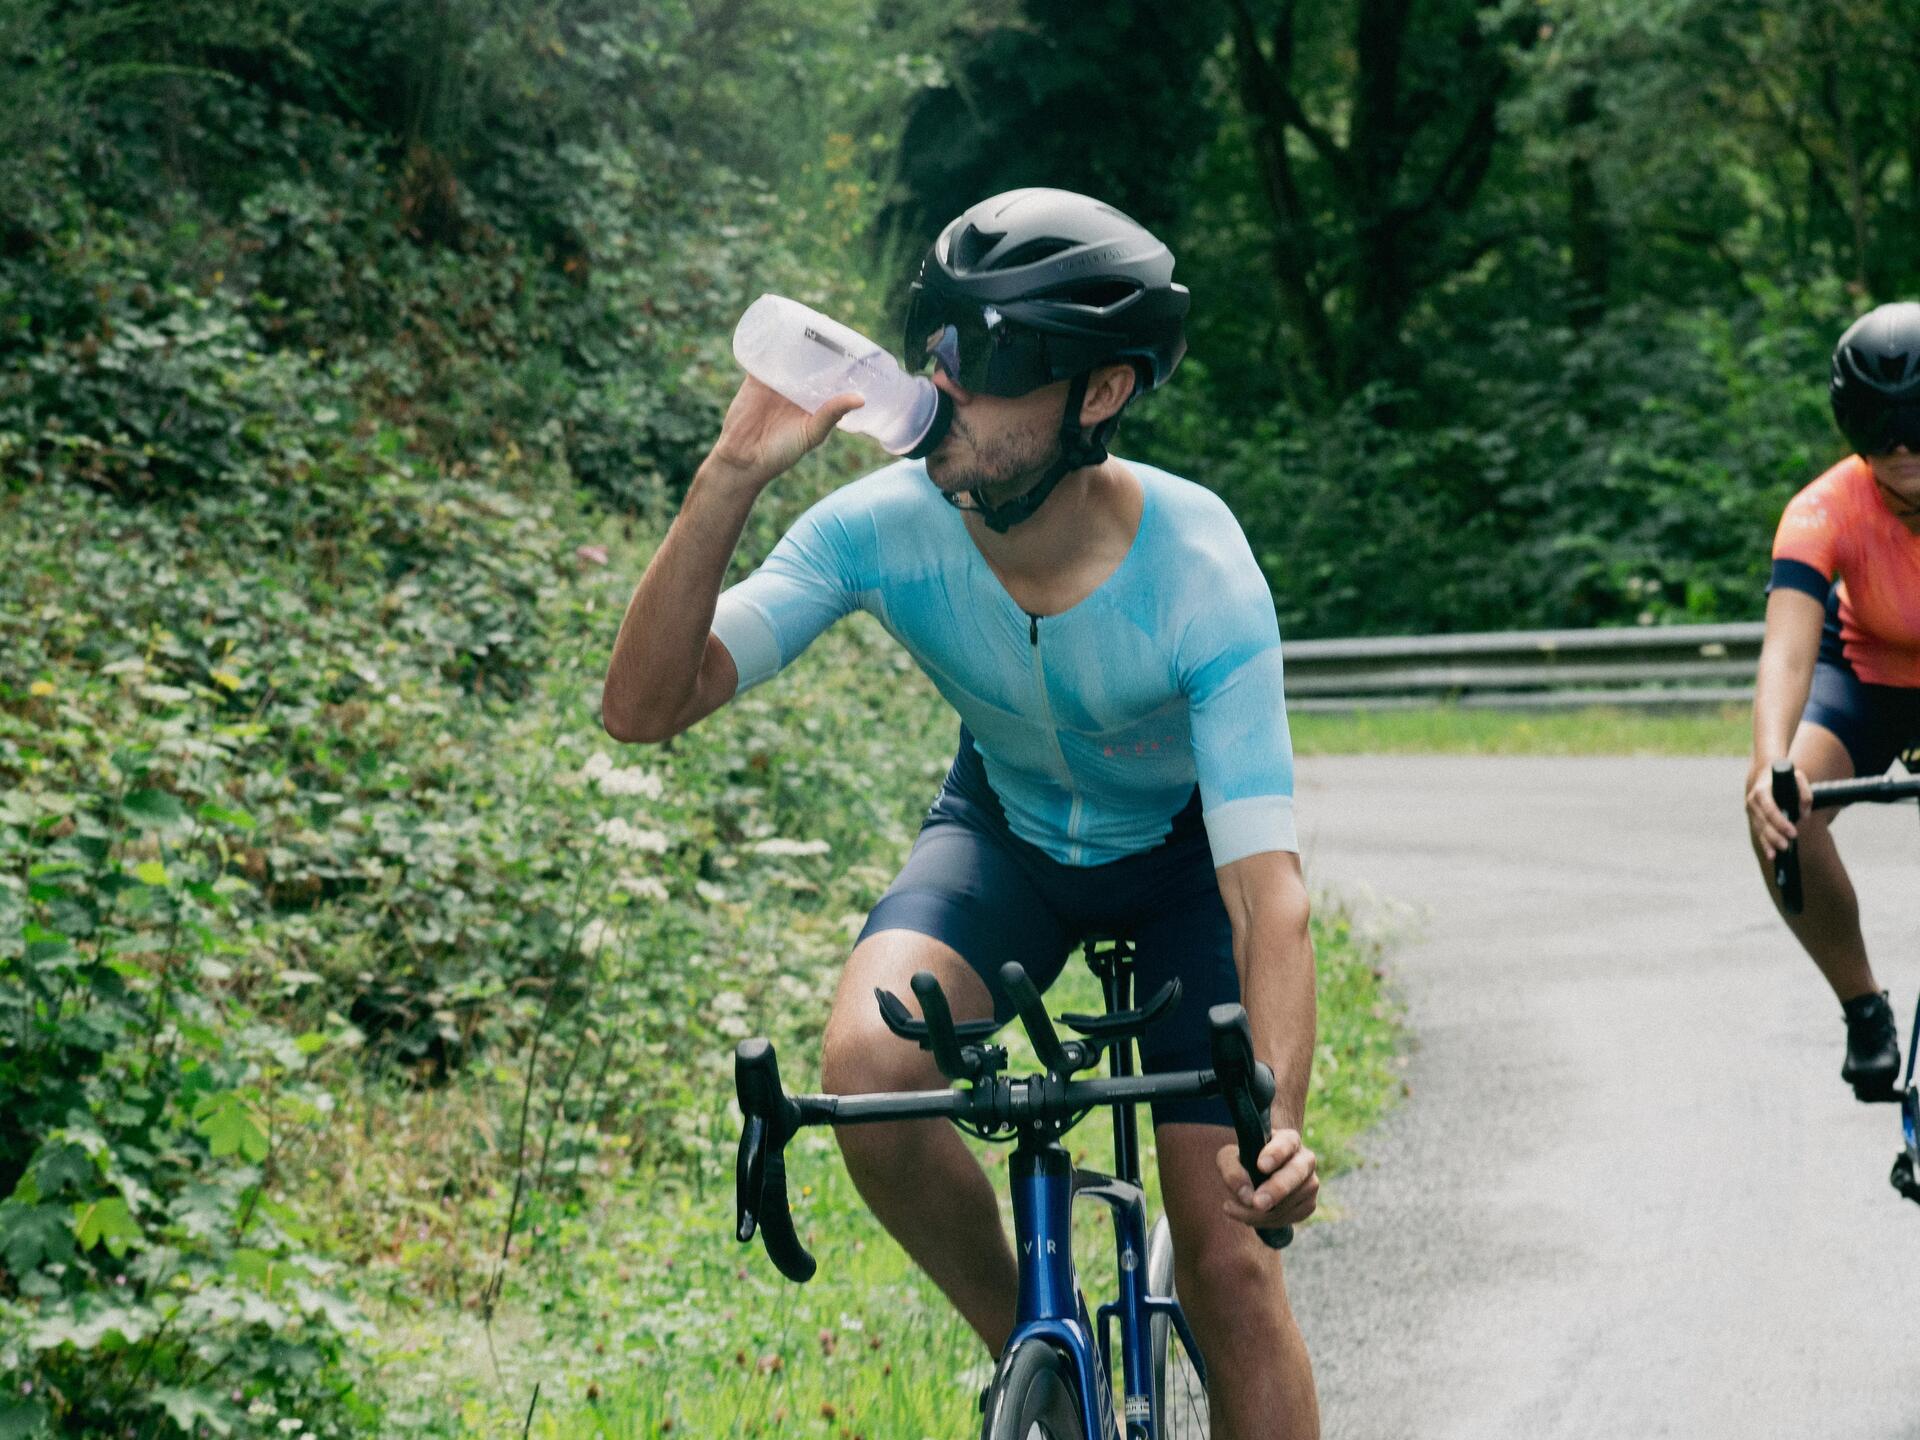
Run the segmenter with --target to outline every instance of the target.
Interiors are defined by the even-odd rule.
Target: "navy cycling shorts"
[[[1211,1068],[1208,1008],[1240,1000],[1231,924],[1222,899],[1201,814],[1197,789],[1161,844],[1150,850],[1091,867],[1066,866],[1011,831],[968,730],[962,726],[958,755],[902,870],[868,917],[859,939],[884,930],[903,929],[934,937],[955,949],[986,983],[1002,1022],[1015,1014],[996,973],[1007,961],[1018,961],[1042,992],[1058,977],[1076,947],[1088,936],[1121,936],[1135,943],[1135,1003],[1145,1003],[1168,979],[1179,976],[1183,991],[1177,1007],[1140,1037],[1141,1062],[1145,1073]],[[1213,1098],[1153,1104],[1154,1123],[1232,1123],[1224,1100]]]
[[[1856,776],[1867,777],[1883,774],[1895,759],[1914,757],[1909,769],[1920,763],[1920,689],[1873,684],[1861,680],[1846,657],[1840,641],[1836,604],[1830,603],[1828,621],[1802,722],[1824,727],[1840,739],[1850,756]]]

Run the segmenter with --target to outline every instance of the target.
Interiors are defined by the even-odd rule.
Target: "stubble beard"
[[[969,460],[964,464],[943,464],[936,485],[948,495],[978,491],[989,504],[1002,504],[1028,492],[1038,482],[1058,453],[1058,435],[1041,425],[1008,433],[986,442],[957,414],[953,421],[953,437],[965,444]]]

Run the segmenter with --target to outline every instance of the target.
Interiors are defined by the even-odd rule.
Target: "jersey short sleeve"
[[[1788,504],[1777,527],[1772,554],[1772,569],[1768,591],[1784,588],[1803,592],[1824,603],[1839,570],[1841,541],[1845,527],[1845,514],[1832,473],[1803,488]]]
[[[857,554],[835,502],[844,490],[817,503],[799,519],[752,574],[720,595],[711,629],[729,651],[738,671],[737,695],[777,674],[835,621],[861,607],[862,586],[857,571]]]
[[[1180,687],[1188,698],[1192,743],[1203,814],[1216,868],[1263,851],[1298,851],[1293,799],[1293,760],[1284,700],[1281,641],[1271,592],[1240,530],[1221,505],[1225,524],[1212,527],[1209,563],[1198,568],[1205,574],[1208,603],[1195,609],[1182,636],[1178,659]]]

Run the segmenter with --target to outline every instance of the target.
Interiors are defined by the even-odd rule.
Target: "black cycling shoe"
[[[1847,1029],[1846,1059],[1841,1072],[1842,1079],[1854,1088],[1856,1098],[1864,1102],[1897,1101],[1896,1087],[1899,1069],[1898,1039],[1894,1016],[1885,992],[1860,996],[1842,1003]]]

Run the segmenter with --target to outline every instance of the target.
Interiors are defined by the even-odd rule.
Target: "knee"
[[[1218,1227],[1211,1227],[1198,1244],[1189,1244],[1186,1254],[1176,1245],[1177,1283],[1184,1307],[1209,1320],[1217,1318],[1231,1327],[1262,1315],[1286,1312],[1286,1298],[1280,1263],[1250,1230],[1225,1220]]]
[[[836,1014],[827,1029],[822,1048],[822,1085],[829,1094],[842,1095],[933,1088],[943,1083],[931,1056],[889,1032],[878,1021],[854,1020]]]

